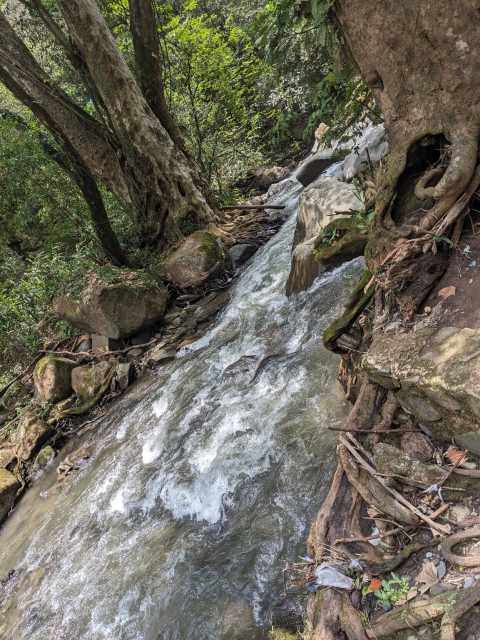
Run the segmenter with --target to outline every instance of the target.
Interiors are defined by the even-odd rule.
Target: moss
[[[210,232],[204,231],[197,231],[191,235],[191,237],[201,241],[201,244],[198,249],[200,251],[206,253],[215,260],[219,258],[220,249],[215,237]]]
[[[363,255],[368,239],[366,233],[366,221],[355,216],[351,218],[341,218],[333,221],[326,226],[321,234],[316,239],[314,243],[314,250],[315,260],[326,267],[335,267],[340,265],[355,258]],[[339,238],[333,243],[325,242],[325,239],[332,237]]]
[[[367,293],[364,293],[364,289],[373,275],[367,268],[345,306],[345,311],[340,318],[338,318],[327,328],[323,334],[323,342],[325,347],[330,350],[336,351],[336,340],[345,330],[350,325],[351,325],[370,302],[374,294],[375,287],[370,287]]]

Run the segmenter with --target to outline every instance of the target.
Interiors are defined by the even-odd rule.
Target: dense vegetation
[[[290,0],[227,2],[220,0],[176,1],[169,3],[154,2],[158,50],[167,104],[191,152],[219,202],[230,203],[249,196],[241,191],[242,179],[269,164],[289,164],[293,159],[304,157],[313,140],[314,131],[322,120],[333,126],[325,138],[339,138],[373,106],[367,93],[348,65],[340,62],[334,34],[325,17],[331,2],[301,2]],[[0,368],[0,378],[24,365],[37,347],[48,326],[55,331],[48,303],[60,279],[73,270],[107,262],[111,257],[101,246],[86,202],[56,140],[29,109],[0,84]],[[58,5],[52,0],[7,0],[2,6],[5,16],[48,75],[50,83],[66,93],[79,107],[99,122],[106,117],[87,82],[40,19],[40,8],[61,23]],[[101,198],[116,237],[130,265],[140,269],[156,258],[156,248],[141,242],[136,234],[136,219],[100,182]],[[136,74],[128,0],[99,0],[98,4],[131,71]],[[180,230],[187,234],[196,228],[187,222]]]

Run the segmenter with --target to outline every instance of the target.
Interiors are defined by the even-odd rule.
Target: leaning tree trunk
[[[377,184],[376,225],[374,236],[366,255],[374,265],[391,247],[392,240],[413,232],[401,226],[399,230],[392,215],[398,183],[414,147],[418,153],[444,138],[449,146],[447,166],[427,174],[417,186],[414,196],[433,205],[428,213],[417,220],[421,229],[431,230],[451,207],[464,191],[471,179],[476,165],[480,124],[480,2],[476,0],[431,0],[427,2],[408,0],[382,0],[336,0],[334,7],[334,19],[344,39],[349,54],[358,67],[367,86],[371,89],[384,116],[391,154],[386,169]]]
[[[191,220],[204,226],[214,222],[213,200],[196,165],[173,140],[151,109],[127,66],[126,62],[94,0],[58,0],[58,4],[75,42],[83,56],[110,116],[117,136],[133,173],[135,182],[140,185],[143,193],[143,208],[138,219],[143,235],[159,241],[166,235],[174,234],[179,220]]]

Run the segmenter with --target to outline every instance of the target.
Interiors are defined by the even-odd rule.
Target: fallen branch
[[[369,430],[354,428],[338,428],[327,426],[328,430],[340,432],[350,432],[369,435],[376,433],[376,434],[403,433],[421,433],[421,430],[411,429],[381,429],[373,431]]]
[[[263,205],[236,205],[224,206],[220,207],[220,211],[246,210],[263,210],[267,209],[278,210],[282,210],[286,208],[286,205],[271,205],[265,204]]]
[[[385,481],[380,477],[375,475],[376,471],[363,459],[352,445],[342,436],[340,436],[340,440],[343,444],[358,461],[364,469],[377,479],[377,480],[394,498],[418,517],[425,521],[430,526],[439,531],[445,535],[449,533],[448,528],[435,522],[425,515],[407,500],[397,491],[389,487]]]
[[[387,532],[369,536],[364,537],[352,538],[340,538],[334,541],[336,543],[342,543],[363,542],[367,542],[371,540],[387,537],[401,532],[415,529],[417,526],[413,524],[412,526],[402,527],[398,527],[394,529]]]

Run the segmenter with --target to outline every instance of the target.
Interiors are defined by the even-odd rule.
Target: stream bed
[[[92,444],[92,457],[62,490],[55,490],[56,470],[62,454],[26,494],[0,532],[0,575],[18,570],[6,586],[0,636],[12,640],[225,640],[262,638],[271,618],[290,614],[302,601],[283,595],[283,568],[304,554],[309,527],[328,490],[334,467],[335,434],[324,429],[328,425],[341,425],[349,410],[337,379],[339,358],[322,348],[322,332],[337,315],[364,267],[360,259],[318,278],[309,291],[287,300],[284,294],[301,185],[291,183],[276,198],[290,216],[280,232],[256,254],[233,287],[231,300],[207,336],[181,351],[174,362],[140,380],[110,408],[94,430],[68,444],[68,451],[88,441]]]

